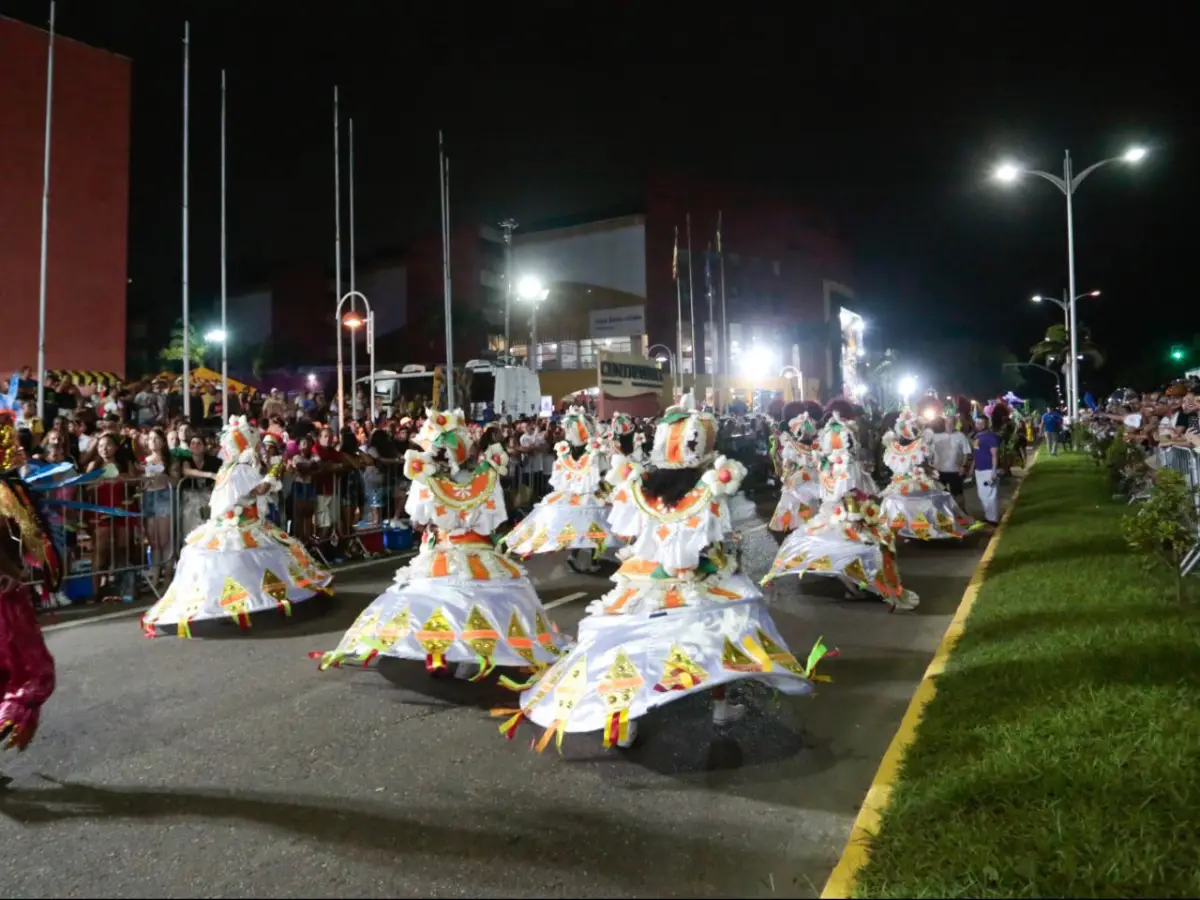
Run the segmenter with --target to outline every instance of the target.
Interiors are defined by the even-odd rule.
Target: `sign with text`
[[[645,305],[589,311],[589,337],[594,340],[603,338],[626,337],[645,334]]]
[[[602,394],[609,397],[620,398],[634,397],[649,394],[661,394],[664,384],[664,374],[661,368],[653,361],[640,357],[605,353],[597,353],[599,385]]]

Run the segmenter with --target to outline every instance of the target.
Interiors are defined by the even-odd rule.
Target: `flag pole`
[[[694,393],[698,383],[698,371],[696,363],[697,356],[695,322],[694,297],[694,285],[692,255],[692,246],[690,222],[690,211],[686,216],[689,287],[689,307],[691,338],[691,350],[693,374],[692,388]]]
[[[730,371],[731,361],[726,308],[725,279],[725,272],[721,233],[722,223],[722,212],[719,210],[716,237],[716,246],[719,263],[720,289],[722,321],[722,334],[720,345],[723,353],[720,369],[727,391],[730,383]],[[728,402],[722,393],[721,398],[727,409]]]
[[[353,117],[348,119],[348,199],[349,245],[350,311],[356,311],[357,297],[355,293],[356,286],[355,239],[354,173],[354,142]],[[357,395],[357,328],[349,328],[350,346],[351,398],[350,403],[350,419],[355,419],[355,406]]]
[[[447,410],[452,412],[455,407],[454,394],[453,341],[451,310],[450,237],[448,202],[449,198],[449,162],[445,157],[442,131],[438,131],[439,150],[440,191],[441,197],[443,253],[444,305],[446,351],[446,369],[445,373],[447,396]]]
[[[221,109],[220,126],[221,130],[220,167],[221,267],[220,271],[221,283],[221,333],[222,418],[223,424],[227,424],[229,419],[229,404],[227,358],[227,348],[229,337],[227,327],[227,276],[226,153],[226,72],[222,68],[221,77]]]
[[[46,104],[41,222],[39,302],[38,365],[36,405],[38,418],[44,422],[45,360],[47,287],[48,230],[48,218],[51,152],[52,108],[55,36],[56,3],[52,1],[50,5],[46,92]]]
[[[678,262],[679,238],[677,224],[674,229],[674,242],[672,262],[672,277],[676,284],[677,300],[677,330],[676,351],[672,374],[673,386],[673,393],[677,398],[682,396],[683,386],[681,371],[682,353],[682,307],[681,284],[678,277]]]
[[[716,403],[716,369],[718,358],[718,344],[717,331],[714,313],[714,293],[711,268],[712,243],[708,242],[706,249],[705,268],[706,291],[708,302],[708,313],[705,332],[705,372],[711,377],[714,407]],[[710,333],[713,347],[708,346]],[[712,366],[708,364],[711,352]]]
[[[182,376],[183,414],[186,419],[190,417],[190,343],[189,280],[189,193],[188,182],[189,144],[189,88],[190,66],[190,23],[185,21],[183,80],[183,156],[182,221],[182,313],[183,317],[182,336]]]
[[[334,86],[334,111],[333,128],[334,132],[335,200],[335,288],[337,308],[335,326],[337,330],[337,420],[339,429],[343,426],[345,418],[344,382],[342,343],[341,301],[342,297],[341,268],[342,257],[341,248],[340,189],[340,123],[338,86]]]

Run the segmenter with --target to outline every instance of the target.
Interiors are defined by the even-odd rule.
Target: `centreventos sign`
[[[606,357],[602,355],[599,361],[599,387],[605,395],[616,398],[630,397],[661,392],[664,384],[664,373],[658,366],[638,357]]]

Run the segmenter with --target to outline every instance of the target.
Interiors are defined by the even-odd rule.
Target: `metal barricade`
[[[1197,521],[1200,522],[1200,451],[1192,448],[1172,447],[1158,450],[1161,464],[1177,470],[1184,476],[1191,491],[1197,515]],[[1200,562],[1200,524],[1198,524],[1196,538],[1192,548],[1182,561],[1180,568],[1184,576],[1191,574]]]
[[[42,605],[49,609],[93,598],[131,603],[138,597],[140,587],[144,586],[157,597],[159,584],[168,581],[175,552],[175,490],[165,475],[146,477],[116,477],[58,489],[55,498],[70,503],[61,513],[61,525],[65,533],[64,579],[58,596],[49,597],[40,591]],[[101,511],[100,507],[125,510],[126,516]],[[27,583],[37,586],[38,580],[30,576]]]

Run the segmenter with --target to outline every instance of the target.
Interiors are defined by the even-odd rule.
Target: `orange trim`
[[[445,531],[439,529],[437,533],[437,541],[440,542],[448,541],[453,544],[457,545],[464,544],[482,544],[491,546],[492,542],[488,537],[475,532],[469,532],[458,534],[449,534]]]
[[[434,556],[431,566],[430,573],[431,577],[447,577],[449,573],[448,570],[448,560],[446,552],[437,552]]]
[[[683,460],[683,451],[685,430],[688,418],[668,425],[668,438],[665,453],[666,461],[670,463],[681,464]]]
[[[491,580],[491,575],[478,556],[474,554],[467,554],[468,565],[473,579],[482,581]]]

